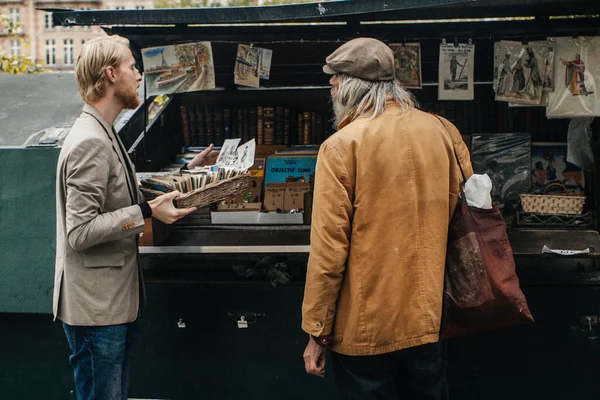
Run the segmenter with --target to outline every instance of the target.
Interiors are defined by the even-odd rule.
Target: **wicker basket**
[[[209,184],[202,188],[194,190],[177,197],[174,201],[175,207],[180,208],[197,207],[199,208],[207,206],[213,203],[221,201],[233,196],[241,195],[248,191],[248,184],[249,174],[244,174]],[[155,190],[142,187],[140,189],[146,198],[147,201],[155,198],[165,193]]]
[[[583,211],[583,207],[586,199],[586,197],[581,195],[564,193],[564,194],[551,195],[547,194],[540,195],[524,194],[520,194],[523,211],[529,213],[571,215],[581,215]],[[566,193],[566,188],[560,184],[552,184],[547,187],[546,192],[550,187],[561,186]]]

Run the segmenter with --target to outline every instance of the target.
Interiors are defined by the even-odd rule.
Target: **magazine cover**
[[[453,44],[440,44],[438,100],[474,100],[474,63],[475,45],[471,44],[460,44],[456,46]]]
[[[142,54],[147,90],[147,96],[214,89],[215,85],[214,65],[211,45],[210,41],[149,48],[142,49]]]
[[[422,89],[421,54],[420,43],[407,43],[405,44],[390,44],[389,47],[393,50],[395,57],[395,61],[396,77],[406,89]]]

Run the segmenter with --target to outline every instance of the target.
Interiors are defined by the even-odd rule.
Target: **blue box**
[[[290,156],[288,157],[276,156],[267,158],[267,166],[265,172],[265,185],[271,183],[300,182],[309,182],[313,185],[317,158],[314,156]]]

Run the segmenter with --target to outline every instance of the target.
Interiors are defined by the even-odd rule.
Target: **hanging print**
[[[549,103],[547,109],[547,116],[552,118],[590,116],[600,116],[600,104],[598,100],[596,83],[600,76],[600,37],[581,37],[575,38],[564,37],[555,39],[556,43],[555,55],[555,91],[549,94]]]
[[[440,46],[438,100],[474,100],[474,62],[475,46],[472,44],[459,44],[458,46],[442,43]]]
[[[144,73],[147,87],[148,95],[155,95],[215,89],[215,78],[211,42],[198,42],[142,49],[142,55],[144,67]]]
[[[501,41],[499,45],[495,47],[495,79],[497,83],[496,94],[496,100],[529,105],[540,105],[543,92],[543,84],[546,78],[546,55],[548,51],[548,42],[532,42],[526,45],[515,41]]]
[[[400,81],[404,88],[411,89],[422,89],[421,52],[420,43],[406,43],[404,44],[390,44],[389,47],[393,50],[395,57],[396,78]]]

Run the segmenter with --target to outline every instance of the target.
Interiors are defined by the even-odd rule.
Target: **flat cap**
[[[326,58],[326,63],[323,67],[324,72],[331,75],[338,74],[345,74],[353,77],[371,81],[386,81],[393,80],[395,76],[394,57],[394,53],[387,45],[380,41],[372,38],[358,38],[347,42],[341,46]]]

